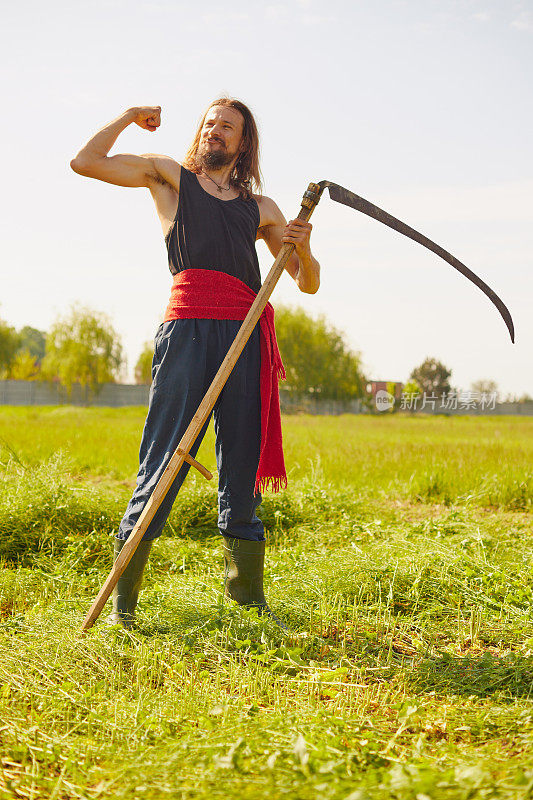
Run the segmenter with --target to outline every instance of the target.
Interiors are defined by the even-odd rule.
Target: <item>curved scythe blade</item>
[[[480,278],[476,274],[441,247],[417,231],[368,201],[339,185],[328,181],[321,181],[318,185],[323,190],[326,186],[329,190],[331,199],[335,201],[355,209],[373,218],[422,245],[439,256],[475,284],[495,305],[503,318],[509,331],[512,343],[514,343],[514,324],[509,310],[496,293]]]

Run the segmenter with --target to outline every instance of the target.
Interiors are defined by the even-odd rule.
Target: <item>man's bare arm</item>
[[[257,237],[264,240],[272,254],[276,257],[284,243],[291,243],[295,245],[295,249],[285,267],[302,292],[313,294],[317,292],[320,284],[320,265],[311,252],[309,239],[312,228],[310,223],[295,219],[287,223],[281,211],[274,201],[266,197],[257,198],[261,217]]]
[[[179,164],[169,157],[150,154],[139,155],[125,154],[107,156],[110,150],[121,132],[133,122],[146,130],[155,131],[160,124],[161,107],[136,107],[130,109],[96,133],[71,162],[72,169],[79,174],[124,187],[153,187],[154,183],[168,183],[178,189],[179,183]]]

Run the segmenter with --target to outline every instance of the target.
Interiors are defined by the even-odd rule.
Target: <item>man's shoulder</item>
[[[284,219],[281,211],[273,199],[264,195],[253,195],[258,205],[260,213],[260,227],[284,223]]]

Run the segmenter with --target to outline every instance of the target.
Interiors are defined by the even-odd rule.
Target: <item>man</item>
[[[284,242],[296,246],[286,268],[302,292],[314,293],[318,290],[320,268],[310,249],[311,224],[296,219],[287,223],[275,202],[261,194],[258,130],[250,110],[242,102],[224,97],[213,102],[205,113],[182,165],[163,155],[107,155],[121,132],[132,122],[153,133],[160,125],[161,107],[133,107],[94,135],[70,164],[76,173],[121,186],[149,188],[165,235],[173,286],[165,320],[156,333],[149,409],[142,437],[137,485],[120,526],[115,543],[116,559],[232,342],[262,282],[254,242],[263,239],[275,257]],[[275,489],[286,482],[282,455],[276,370],[283,371],[274,333],[272,310],[267,307],[218,399],[214,411],[219,492],[218,526],[224,540],[226,594],[238,603],[270,613],[263,591],[264,527],[256,512],[262,498],[259,490],[271,484]],[[159,536],[188,470],[184,464],[117,585],[113,599],[113,621],[131,628],[144,570],[154,538]],[[190,452],[195,455],[206,428]]]

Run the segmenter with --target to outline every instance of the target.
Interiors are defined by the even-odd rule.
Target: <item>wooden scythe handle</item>
[[[185,461],[189,461],[189,451],[201,431],[213,408],[218,397],[264,309],[277,283],[294,248],[293,244],[286,243],[281,248],[275,261],[240,328],[238,333],[184,434],[161,476],[102,587],[82,624],[81,631],[86,631],[94,624],[136,549],[177,474]],[[322,188],[316,184],[310,183],[304,195],[298,218],[305,221],[309,219],[321,196]]]

